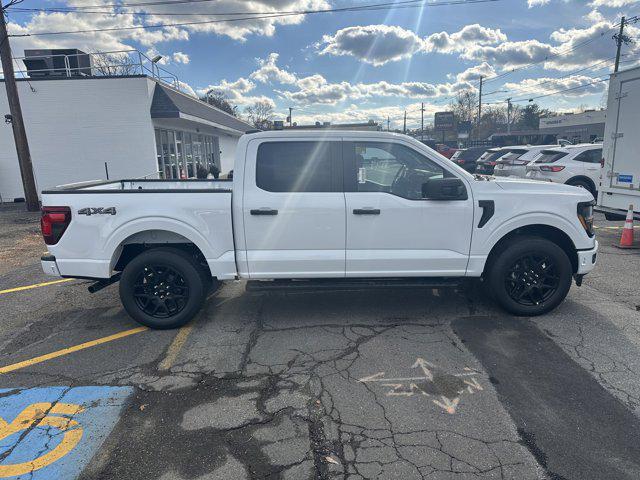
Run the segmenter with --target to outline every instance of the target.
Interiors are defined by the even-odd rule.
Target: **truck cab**
[[[274,131],[246,134],[238,143],[232,182],[126,180],[100,185],[56,189],[43,192],[44,211],[64,205],[69,216],[58,238],[49,237],[50,253],[43,261],[44,270],[62,275],[98,278],[103,284],[119,279],[122,304],[137,321],[160,329],[182,325],[197,312],[207,290],[230,278],[244,278],[252,282],[334,282],[414,280],[429,281],[482,278],[500,305],[516,315],[542,315],[562,302],[574,276],[578,281],[595,266],[597,246],[592,227],[593,196],[584,189],[542,182],[473,176],[423,144],[407,136],[380,132],[319,131]],[[109,214],[82,215],[80,211],[90,205]],[[173,289],[182,296],[177,304],[171,297]]]

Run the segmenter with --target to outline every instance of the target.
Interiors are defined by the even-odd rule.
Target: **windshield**
[[[543,150],[537,158],[536,157],[535,163],[551,163],[555,162],[569,153],[555,150]]]

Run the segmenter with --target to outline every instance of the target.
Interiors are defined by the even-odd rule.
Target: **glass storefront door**
[[[218,138],[213,136],[181,131],[177,131],[165,129],[155,129],[155,134],[158,170],[160,178],[170,179],[195,178],[197,173],[197,165],[201,166],[208,170],[213,163],[219,166],[218,153]]]

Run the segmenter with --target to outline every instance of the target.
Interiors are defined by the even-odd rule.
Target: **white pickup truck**
[[[99,280],[89,289],[94,291],[118,280],[121,299],[126,311],[140,323],[156,328],[172,328],[184,324],[198,312],[208,292],[225,280],[246,278],[250,288],[327,288],[449,284],[465,277],[481,277],[501,307],[516,315],[538,315],[553,309],[564,299],[575,276],[577,285],[596,263],[597,244],[592,226],[593,197],[588,191],[571,186],[531,181],[473,176],[429,148],[408,136],[378,132],[314,131],[270,131],[243,135],[237,146],[233,180],[126,180],[69,186],[43,191],[42,231],[50,252],[41,259],[46,274]]]

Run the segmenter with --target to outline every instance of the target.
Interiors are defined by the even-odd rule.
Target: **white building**
[[[38,191],[61,184],[109,178],[194,178],[198,164],[206,168],[215,163],[224,174],[233,168],[233,159],[238,137],[253,127],[239,119],[177,90],[154,75],[138,74],[117,76],[45,76],[17,81]],[[0,195],[3,202],[13,201],[24,197],[11,123],[0,123]],[[0,80],[0,120],[9,114],[4,80]]]
[[[606,118],[606,110],[591,110],[580,113],[568,114],[540,118],[539,130],[541,134],[552,134],[560,138],[568,139],[574,143],[580,143],[589,142],[603,137]]]

